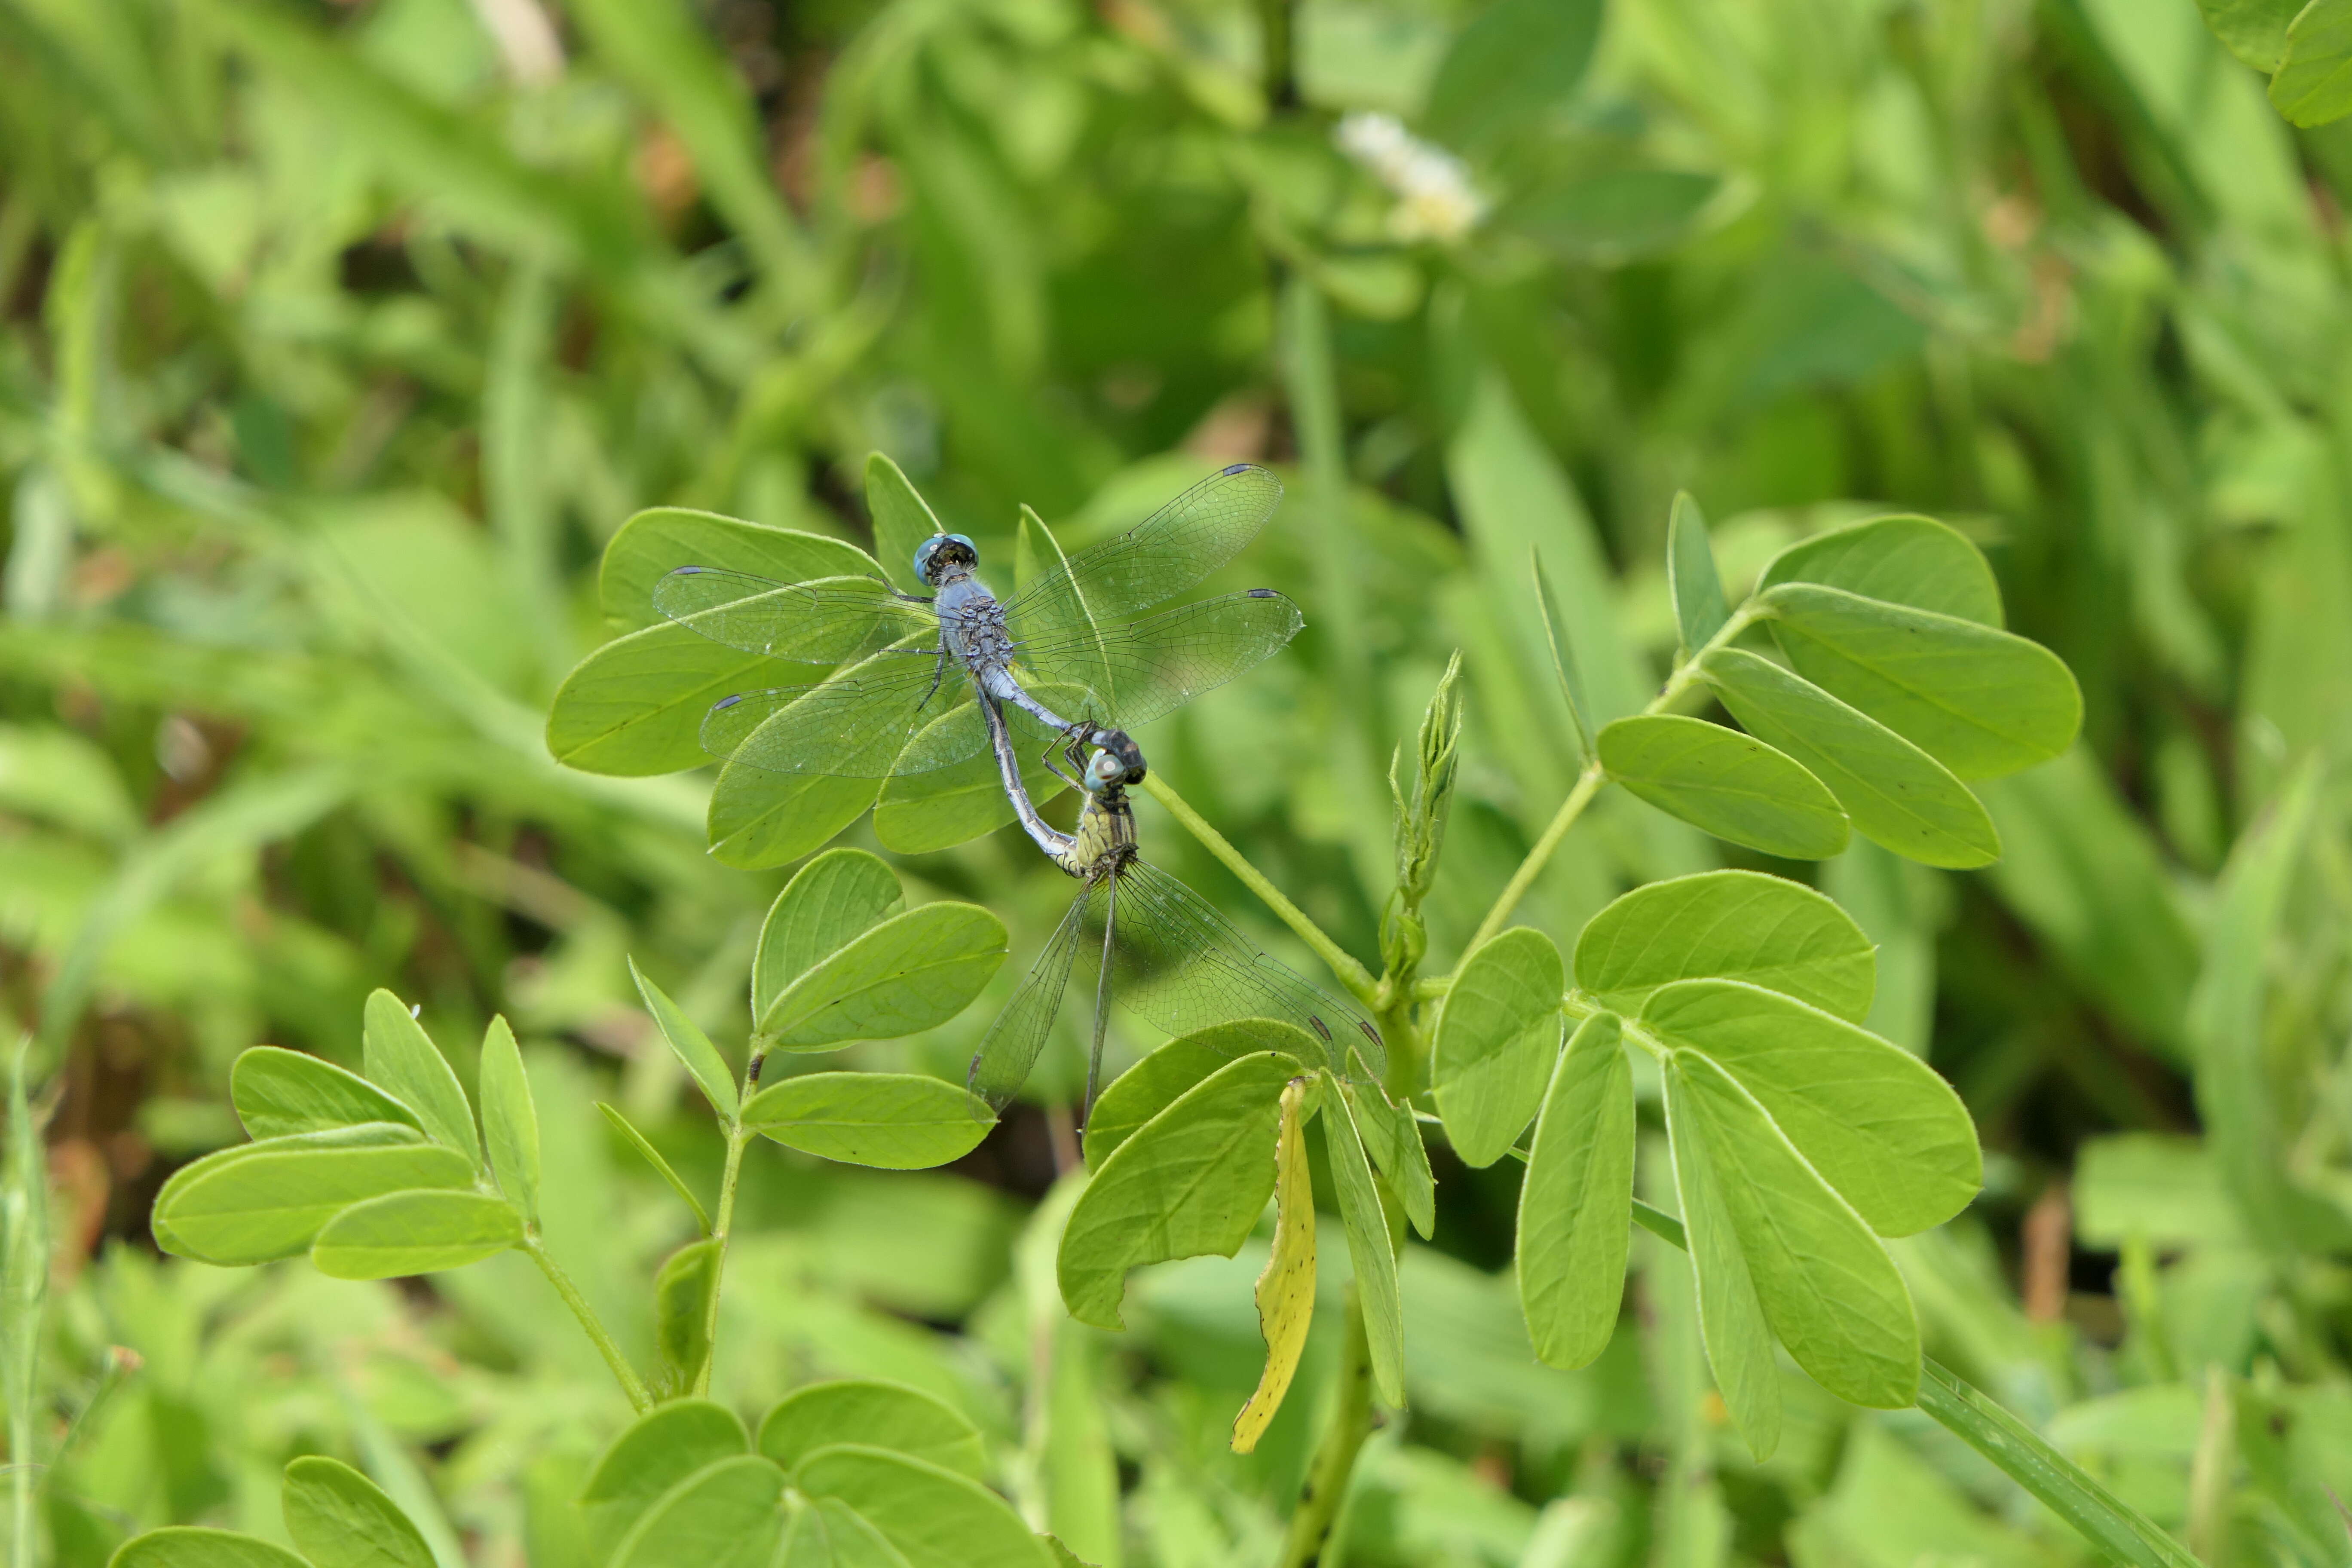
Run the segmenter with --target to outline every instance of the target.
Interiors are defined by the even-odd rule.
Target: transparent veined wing
[[[667,574],[655,585],[651,599],[661,615],[713,640],[741,650],[809,663],[839,664],[866,656],[938,623],[927,605],[899,598],[880,580],[864,576],[842,576],[786,584],[756,575],[705,566],[686,565]]]
[[[1349,1076],[1377,1079],[1386,1074],[1386,1049],[1374,1026],[1350,1005],[1332,997],[1255,947],[1201,897],[1171,876],[1139,859],[1122,866],[1115,912],[1113,994],[1118,1001],[1172,1036],[1244,1017],[1265,1017],[1292,1024],[1321,1042],[1329,1053],[1329,1066]]]
[[[1098,908],[1104,900],[1104,883],[1090,879],[1084,887],[1003,1012],[990,1026],[970,1065],[967,1083],[971,1091],[999,1111],[1009,1103],[1026,1079],[1051,1034],[1079,946],[1085,942],[1090,905]]]
[[[1062,698],[1072,705],[1054,710],[1070,717],[1133,729],[1249,670],[1285,647],[1304,625],[1296,605],[1275,590],[1257,589],[1192,604],[1100,633],[1079,630],[1055,643],[1018,648],[1016,672],[1042,701],[1054,702],[1044,691],[1079,694]]]
[[[771,772],[868,779],[946,767],[976,754],[987,742],[976,714],[962,727],[932,724],[970,703],[971,687],[961,666],[932,650],[898,648],[877,653],[822,682],[737,693],[714,705],[704,720],[700,740],[710,754]]]
[[[1088,623],[1103,626],[1139,612],[1191,587],[1222,566],[1257,534],[1279,503],[1283,486],[1269,470],[1249,464],[1234,464],[1189,489],[1130,531],[1074,554],[1005,602],[1008,626],[1016,641],[1055,644]]]

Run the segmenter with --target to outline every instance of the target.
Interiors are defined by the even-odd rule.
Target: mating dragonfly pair
[[[655,587],[655,607],[677,623],[737,649],[838,668],[824,681],[728,696],[709,710],[701,739],[712,753],[772,772],[877,779],[937,771],[992,752],[1017,819],[1041,850],[1083,886],[1016,994],[984,1037],[969,1070],[972,1091],[1001,1110],[1025,1079],[1049,1037],[1079,952],[1100,950],[1085,1107],[1089,1111],[1098,1085],[1108,999],[1117,999],[1171,1035],[1249,1016],[1292,1023],[1320,1041],[1335,1071],[1377,1079],[1386,1064],[1374,1026],[1251,944],[1196,893],[1139,858],[1127,788],[1143,780],[1147,763],[1129,731],[1244,672],[1283,647],[1304,624],[1294,604],[1272,589],[1252,589],[1129,619],[1198,584],[1255,538],[1279,503],[1281,484],[1264,468],[1236,463],[1195,486],[1126,533],[1069,557],[1001,601],[980,581],[978,551],[966,535],[935,534],[916,550],[913,566],[932,597],[904,594],[874,577],[836,577],[791,584],[696,564],[677,568]],[[1076,833],[1060,833],[1038,813],[1021,775],[1024,749],[1039,743],[1045,766],[1082,793]]]

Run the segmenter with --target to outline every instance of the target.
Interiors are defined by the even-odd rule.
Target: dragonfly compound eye
[[[976,548],[969,536],[958,534],[939,534],[928,539],[914,553],[913,563],[918,574],[925,583],[936,585],[946,568],[954,565],[975,567],[979,562]]]

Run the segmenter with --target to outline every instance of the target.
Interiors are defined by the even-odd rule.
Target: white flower
[[[1443,243],[1459,240],[1481,221],[1489,208],[1486,198],[1474,188],[1463,163],[1443,149],[1412,136],[1393,114],[1359,111],[1344,117],[1335,130],[1335,141],[1341,151],[1368,170],[1398,198],[1386,221],[1391,236],[1404,244],[1431,239]]]

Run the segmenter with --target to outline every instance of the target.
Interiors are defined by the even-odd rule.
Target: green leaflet
[[[1321,1059],[1323,1046],[1294,1025],[1268,1019],[1246,1019],[1216,1025],[1171,1039],[1150,1052],[1100,1092],[1084,1131],[1084,1154],[1089,1167],[1097,1168],[1129,1136],[1189,1089],[1226,1063],[1254,1053],[1275,1051],[1303,1061]]]
[[[1450,1140],[1465,1164],[1480,1169],[1501,1158],[1538,1111],[1562,1038],[1561,1003],[1566,973],[1559,952],[1548,935],[1523,926],[1500,933],[1464,959],[1446,995],[1434,1029],[1431,1071],[1433,1096]]]
[[[502,1016],[494,1017],[487,1029],[481,1056],[478,1086],[486,1146],[499,1189],[515,1203],[528,1224],[537,1224],[541,1168],[539,1126],[529,1081],[512,1031]]]
[[[1323,1119],[1331,1173],[1348,1237],[1359,1306],[1363,1315],[1375,1384],[1388,1404],[1402,1408],[1404,1404],[1402,1313],[1397,1279],[1395,1253],[1388,1216],[1364,1152],[1361,1139],[1344,1095],[1326,1096],[1327,1113]]]
[[[808,1500],[793,1517],[776,1568],[908,1568],[907,1561],[876,1528],[847,1505],[832,1498]]]
[[[901,854],[927,853],[965,843],[1013,821],[1015,814],[1003,784],[994,753],[985,749],[959,762],[919,772],[898,772],[884,782],[875,810],[874,829],[878,842]],[[982,721],[975,702],[967,701],[950,710],[916,734],[903,755],[911,760]],[[1022,777],[1033,802],[1041,807],[1063,791],[1065,785],[1046,766],[1034,744],[1019,745],[1020,730],[1015,730]],[[1057,712],[1085,711],[1093,704],[1079,689],[1032,682],[1033,694]],[[1076,692],[1076,700],[1056,701],[1056,692]]]
[[[2208,26],[2240,60],[2268,76],[2277,71],[2286,53],[2288,29],[2305,0],[2199,0],[2199,7]]]
[[[639,511],[625,521],[604,547],[598,579],[600,606],[608,624],[634,627],[663,623],[652,605],[653,589],[661,577],[680,565],[697,564],[751,574],[787,584],[827,577],[878,576],[878,564],[859,547],[839,539],[683,507],[656,507]]]
[[[1475,16],[1455,37],[1430,86],[1421,119],[1427,133],[1450,145],[1468,145],[1497,136],[1567,98],[1581,78],[1596,43],[1601,8],[1597,0],[1500,0]]]
[[[336,1131],[269,1140],[221,1152],[184,1167],[166,1182],[154,1205],[153,1223],[158,1246],[171,1253],[227,1267],[257,1263],[301,1254],[331,1217],[353,1204],[411,1188],[469,1188],[475,1176],[472,1163],[452,1149],[423,1142],[413,1129],[401,1124],[372,1123]]]
[[[360,1077],[314,1056],[263,1045],[242,1051],[232,1068],[230,1098],[249,1137],[260,1140],[368,1122],[404,1124],[424,1131],[416,1115],[408,1107]]]
[[[433,1140],[462,1152],[478,1163],[482,1154],[469,1103],[453,1068],[406,1007],[389,991],[378,989],[368,996],[363,1012],[363,1068],[366,1078],[415,1110],[417,1121]]]
[[[1929,865],[1963,868],[1987,864],[2000,856],[1999,837],[1982,806],[1958,779],[1927,754],[1867,716],[1759,656],[1738,649],[1717,649],[1703,661],[1703,676],[1743,727],[1789,754],[1828,785],[1861,833],[1885,847]]]
[[[793,1148],[827,1159],[886,1169],[925,1169],[947,1163],[973,1150],[995,1124],[989,1106],[962,1087],[924,1075],[845,1071],[801,1075],[785,1079],[760,1091],[742,1108],[741,1125]]]
[[[751,1452],[751,1444],[742,1424],[731,1410],[707,1399],[680,1399],[663,1404],[623,1431],[604,1451],[580,1494],[593,1536],[611,1541],[625,1531],[665,1493],[708,1466]]]
[[[1700,1151],[1714,1174],[1713,1212],[1702,1227],[1724,1221],[1734,1238],[1766,1319],[1793,1359],[1828,1391],[1853,1404],[1900,1409],[1916,1400],[1920,1363],[1918,1334],[1907,1289],[1881,1241],[1790,1142],[1759,1102],[1715,1062],[1695,1052],[1677,1050],[1667,1058],[1668,1119],[1679,1162],[1685,1145]],[[1717,1247],[1711,1243],[1694,1252],[1703,1273]],[[1685,1197],[1687,1223],[1706,1212]]]
[[[1676,1186],[1696,1287],[1702,1342],[1718,1389],[1744,1441],[1759,1463],[1776,1451],[1781,1429],[1782,1402],[1771,1334],[1718,1173],[1714,1139],[1672,1058],[1664,1064],[1664,1107]]]
[[[2298,12],[2286,29],[2284,52],[2269,89],[2270,100],[2282,115],[2299,127],[2318,126],[2352,113],[2352,4],[2345,0],[2315,0]]]
[[[1905,1236],[1941,1224],[1968,1205],[1981,1185],[1982,1163],[1974,1124],[1956,1093],[1933,1068],[1901,1047],[1801,1002],[1755,986],[1727,980],[1696,980],[1668,985],[1651,994],[1642,1012],[1643,1027],[1669,1046],[1705,1054],[1743,1086],[1824,1179],[1882,1236]]]
[[[1997,777],[2047,761],[2071,745],[2083,717],[2080,689],[2063,660],[2040,645],[1973,621],[1859,596],[1837,588],[1802,583],[1783,584],[1760,596],[1776,639],[1800,674],[1908,740],[1964,779]]]
[[[269,1542],[224,1530],[176,1526],[154,1530],[128,1541],[109,1559],[107,1568],[312,1568],[304,1558]]]
[[[1643,800],[1720,838],[1790,859],[1822,859],[1843,851],[1851,835],[1845,812],[1823,784],[1793,759],[1752,736],[1694,718],[1662,714],[1621,718],[1603,728],[1597,741],[1600,759],[1612,779]]]
[[[308,1456],[287,1465],[282,1493],[283,1518],[289,1534],[314,1568],[436,1568],[435,1560],[420,1531],[381,1489],[352,1468],[332,1458]]]
[[[795,979],[877,922],[903,908],[903,893],[896,872],[877,856],[860,849],[839,848],[816,856],[796,872],[772,903],[763,921],[752,965],[751,1005],[754,1018],[765,1013]]]
[[[626,1118],[617,1108],[607,1102],[598,1101],[597,1108],[607,1121],[624,1139],[665,1181],[692,1212],[703,1235],[709,1236],[713,1228],[702,1203],[661,1153]]]
[[[819,1448],[800,1460],[792,1480],[804,1495],[844,1502],[887,1540],[911,1568],[1054,1568],[1054,1558],[1003,1498],[970,1479],[924,1460],[875,1447],[843,1445]]]
[[[655,1279],[655,1347],[656,1372],[653,1381],[656,1392],[683,1393],[695,1390],[710,1355],[709,1318],[712,1293],[718,1287],[723,1251],[720,1242],[705,1238],[680,1248],[664,1261]]]
[[[978,1429],[963,1415],[929,1394],[895,1384],[863,1379],[813,1384],[797,1390],[769,1411],[760,1425],[756,1448],[789,1472],[807,1455],[825,1446],[846,1442],[906,1454],[978,1480],[987,1475],[986,1452]]]
[[[548,751],[560,763],[586,772],[614,776],[642,776],[677,772],[713,761],[699,741],[702,724],[714,702],[740,691],[820,681],[827,667],[782,663],[771,657],[728,647],[679,624],[665,620],[620,636],[592,651],[567,674],[552,700],[544,733]]]
[[[712,858],[737,869],[757,869],[783,865],[821,847],[875,804],[880,781],[774,772],[730,760],[720,770],[707,811],[706,832]]]
[[[895,461],[880,451],[872,451],[866,459],[865,495],[874,534],[876,553],[891,580],[905,591],[922,595],[931,591],[914,571],[913,557],[917,548],[932,536],[947,531]]]
[[[1519,1299],[1536,1355],[1548,1365],[1573,1369],[1590,1364],[1607,1346],[1618,1321],[1628,1252],[1635,1127],[1632,1077],[1616,1016],[1601,1013],[1581,1023],[1554,1068],[1519,1194],[1515,1267]]]
[[[739,1107],[738,1090],[733,1073],[705,1032],[688,1016],[670,997],[639,971],[631,956],[628,967],[640,994],[669,1048],[684,1066],[723,1121],[733,1121]]]
[[[2000,589],[1989,563],[1974,544],[1949,525],[1922,515],[1894,515],[1821,533],[1790,545],[1767,565],[1756,586],[1759,595],[1786,582],[1819,583],[1852,594],[2000,627],[2004,624]]]
[[[522,1242],[522,1219],[514,1205],[503,1198],[476,1192],[422,1189],[392,1193],[346,1207],[320,1228],[311,1247],[312,1263],[329,1277],[352,1279],[393,1279],[451,1269],[481,1260]]]
[[[1296,1057],[1265,1050],[1231,1061],[1182,1094],[1116,1148],[1097,1171],[1069,1215],[1057,1256],[1058,1284],[1071,1315],[1081,1321],[1113,1330],[1124,1327],[1118,1311],[1128,1269],[1148,1263],[1207,1254],[1231,1257],[1248,1237],[1274,1189],[1279,1098],[1285,1084],[1306,1070]]]
[[[1340,1091],[1349,1099],[1358,1130],[1373,1165],[1402,1204],[1410,1225],[1426,1240],[1434,1234],[1434,1181],[1417,1115],[1410,1105],[1392,1102],[1375,1086],[1342,1083]]]
[[[1578,987],[1605,1007],[1632,1016],[1655,988],[1682,979],[1712,978],[1740,980],[1798,998],[1853,1023],[1869,1012],[1874,987],[1874,955],[1873,943],[1833,900],[1800,883],[1749,870],[1720,870],[1650,883],[1616,899],[1586,924],[1576,943],[1573,972]]]
[[[1280,1100],[1276,1191],[1276,1225],[1268,1259],[1256,1283],[1254,1294],[1267,1354],[1257,1386],[1234,1419],[1231,1441],[1234,1453],[1251,1453],[1281,1405],[1294,1377],[1312,1318],[1316,1290],[1316,1247],[1313,1193],[1301,1116],[1307,1083],[1297,1079],[1285,1087]]]
[[[656,1499],[619,1542],[613,1554],[612,1568],[769,1568],[782,1538],[785,1521],[784,1474],[766,1458],[749,1454],[715,1460],[690,1474]]]
[[[1675,495],[1669,516],[1667,566],[1669,589],[1676,617],[1680,651],[1686,659],[1707,644],[1729,619],[1730,612],[1718,574],[1705,517],[1694,498],[1685,490]],[[1710,179],[1704,181],[1702,200],[1712,195],[1717,183]],[[1668,175],[1664,177],[1687,182],[1690,175]]]
[[[1001,920],[984,908],[957,901],[928,904],[887,919],[858,936],[792,982],[757,1018],[754,1030],[769,1047],[787,1050],[828,1049],[851,1040],[893,1038],[929,1028],[956,1016],[975,997],[1005,958],[1008,934]]]

